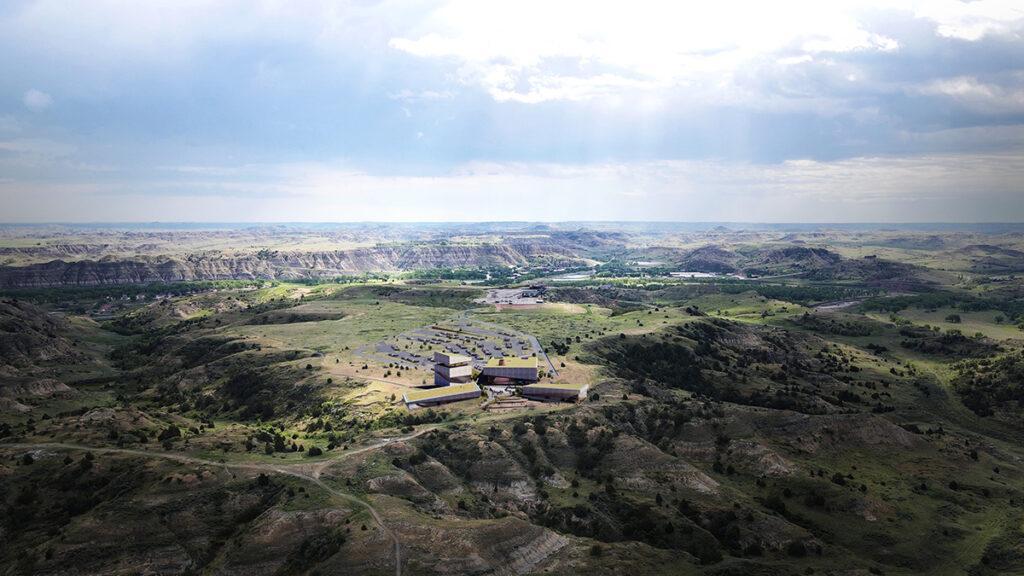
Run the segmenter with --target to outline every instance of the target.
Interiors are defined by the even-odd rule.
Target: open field
[[[972,335],[978,333],[997,340],[1018,339],[1024,340],[1024,332],[1015,325],[1008,323],[1003,313],[996,311],[965,312],[947,307],[930,310],[914,308],[899,312],[899,317],[915,323],[936,326],[945,331],[950,330],[960,330],[965,334]],[[888,321],[888,316],[872,313],[869,317],[883,321]],[[959,317],[961,321],[955,322],[946,319],[953,315]],[[997,323],[996,318],[1001,319]]]

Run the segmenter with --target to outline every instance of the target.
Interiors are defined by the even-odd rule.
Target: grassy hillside
[[[486,306],[476,302],[487,288],[406,278],[314,283],[262,282],[181,285],[173,291],[139,287],[23,292],[0,303],[0,478],[5,546],[0,552],[0,572],[13,574],[137,573],[149,569],[171,573],[392,574],[398,565],[404,574],[1000,574],[1024,572],[1020,507],[1024,494],[1020,383],[1024,289],[1014,277],[966,276],[940,285],[908,284],[896,295],[866,277],[880,269],[838,238],[823,254],[721,235],[718,249],[683,243],[616,260],[624,275],[553,284],[538,305]],[[461,341],[482,352],[466,325],[523,344],[535,336],[555,369],[544,380],[591,384],[586,401],[576,404],[485,398],[409,411],[401,394],[433,378],[429,369],[401,355]],[[629,262],[677,257],[692,250],[697,257],[795,268],[797,275],[757,279],[648,277],[628,270]],[[928,267],[928,250],[953,250],[970,239],[885,238],[857,247]],[[433,327],[455,334],[439,345],[409,339]],[[966,259],[993,251],[958,251]]]

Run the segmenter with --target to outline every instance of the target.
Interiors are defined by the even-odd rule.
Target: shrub
[[[805,544],[801,541],[793,541],[788,544],[786,550],[788,555],[795,557],[802,557],[806,556],[807,552]]]
[[[177,438],[181,438],[181,432],[179,428],[175,426],[171,425],[159,434],[158,439],[160,442],[165,443]]]

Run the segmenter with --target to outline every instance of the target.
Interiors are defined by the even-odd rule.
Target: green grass
[[[703,312],[711,315],[725,317],[733,320],[759,323],[763,321],[762,313],[771,316],[785,316],[804,313],[809,309],[794,303],[762,297],[754,292],[745,292],[738,294],[713,294],[701,296],[686,302],[687,305],[696,306]]]
[[[552,305],[535,308],[514,309],[509,307],[499,311],[491,309],[477,309],[472,312],[472,317],[488,322],[505,325],[517,330],[535,335],[550,355],[555,356],[549,346],[556,340],[564,342],[566,338],[572,338],[569,355],[580,352],[582,343],[605,336],[629,333],[649,332],[667,326],[686,321],[693,318],[681,309],[673,307],[663,307],[656,311],[654,307],[615,315],[608,309],[586,304],[571,310],[561,306]],[[581,343],[575,343],[576,335],[580,337]]]
[[[377,342],[401,332],[440,321],[451,316],[454,311],[444,308],[410,306],[382,301],[378,305],[362,302],[332,301],[322,301],[310,304],[304,304],[295,311],[308,306],[310,311],[345,313],[342,319],[288,324],[235,326],[219,331],[221,335],[252,339],[285,349],[297,348],[327,353],[336,353],[343,350]]]
[[[920,325],[927,324],[940,327],[943,331],[951,329],[959,330],[965,335],[971,336],[979,332],[990,338],[998,340],[1015,339],[1024,339],[1024,331],[1005,321],[1001,324],[996,322],[995,317],[1006,316],[1000,312],[995,311],[963,312],[949,307],[932,310],[926,310],[918,308],[909,308],[899,312],[899,316]],[[881,313],[869,313],[868,316],[884,322],[890,321],[888,315]],[[945,319],[952,314],[957,314],[962,318],[960,323],[949,322]]]

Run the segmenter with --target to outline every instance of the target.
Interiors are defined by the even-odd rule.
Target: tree
[[[959,314],[953,313],[946,316],[945,321],[952,323],[957,324],[961,323],[962,319]]]
[[[181,432],[179,428],[173,425],[169,425],[168,427],[159,434],[158,439],[162,443],[171,441],[172,440],[181,437]]]

